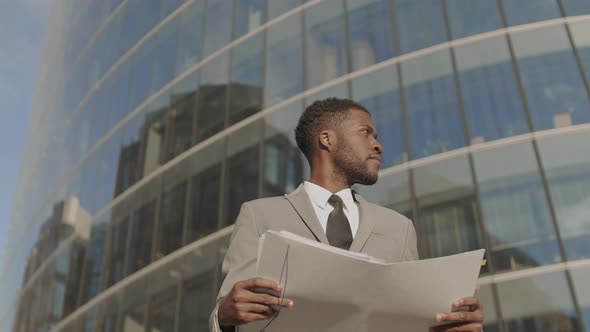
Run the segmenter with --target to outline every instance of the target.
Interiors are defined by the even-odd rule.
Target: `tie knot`
[[[333,196],[332,194],[328,200],[328,204],[329,202],[333,207],[337,208],[341,208],[343,206],[343,202],[341,198],[337,195],[333,194]]]

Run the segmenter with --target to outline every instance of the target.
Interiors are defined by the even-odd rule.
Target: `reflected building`
[[[41,331],[204,331],[222,278],[220,267],[237,214],[243,201],[288,193],[310,174],[307,162],[295,144],[293,131],[304,108],[315,100],[332,96],[357,100],[370,110],[385,149],[379,182],[375,186],[354,188],[371,201],[392,208],[412,219],[417,230],[421,258],[431,258],[485,247],[488,263],[482,270],[477,294],[486,307],[486,331],[590,331],[590,98],[590,0],[544,0],[516,1],[500,0],[207,0],[54,0],[11,225],[0,272],[0,330],[18,332]]]
[[[34,246],[28,258],[27,266],[22,285],[30,285],[32,280],[41,279],[40,287],[23,287],[20,299],[18,319],[15,323],[15,329],[28,330],[44,330],[58,322],[77,307],[79,279],[82,272],[82,265],[90,233],[90,225],[92,217],[81,207],[78,199],[70,195],[67,199],[54,205],[51,217],[43,223]],[[67,249],[59,250],[60,246],[64,241],[68,241]],[[49,303],[60,303],[57,307],[46,306]],[[42,277],[37,274],[39,270],[46,270]],[[54,256],[57,252],[59,256]]]

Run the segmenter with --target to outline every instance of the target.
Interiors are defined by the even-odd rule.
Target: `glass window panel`
[[[528,132],[528,126],[524,112],[523,104],[520,95],[513,66],[505,37],[502,36],[460,46],[455,49],[455,53],[465,112],[468,124],[471,143],[478,143],[516,135]]]
[[[107,125],[109,113],[104,107],[103,105],[107,95],[107,91],[103,84],[86,102],[91,110],[92,116],[92,124],[90,132],[89,145],[91,148],[99,141],[110,128],[107,128]]]
[[[72,75],[69,79],[66,86],[66,90],[71,92],[65,96],[64,105],[66,114],[70,114],[78,109],[79,103],[82,99],[88,90],[88,88],[83,80],[84,76],[84,73],[87,69],[85,63],[81,61],[77,68],[71,75]]]
[[[63,306],[61,318],[64,318],[73,312],[80,306],[79,302],[82,294],[80,293],[81,287],[83,283],[82,279],[84,264],[84,259],[87,249],[89,230],[84,233],[81,231],[78,232],[79,235],[71,242],[68,256],[69,266],[65,274],[65,288],[63,298]],[[90,229],[90,217],[86,215],[86,218],[77,221],[80,226],[84,224],[87,229]]]
[[[481,210],[484,226],[489,238],[494,268],[498,271],[556,263],[561,261],[545,193],[538,170],[538,165],[530,142],[525,142],[494,149],[475,152],[473,156],[480,193]],[[499,163],[509,163],[509,167],[497,167]]]
[[[414,182],[418,209],[417,224],[419,231],[419,251],[421,259],[443,256],[478,249],[482,247],[478,225],[475,194],[468,160],[466,156],[461,156],[444,160],[414,169]]]
[[[269,27],[267,35],[267,53],[265,79],[265,106],[267,107],[300,93],[303,89],[302,38],[301,17],[299,13],[291,16],[284,20]]]
[[[346,43],[344,20],[344,10],[342,0],[329,0],[314,6],[304,12],[304,19],[306,27],[306,39],[307,67],[307,87],[313,87],[340,76],[347,72]]]
[[[494,303],[494,299],[492,291],[492,286],[489,284],[483,285],[478,289],[476,291],[474,297],[478,298],[484,309],[484,314],[485,316],[483,329],[487,332],[496,332],[500,331],[500,323],[497,316]]]
[[[200,74],[200,84],[198,96],[198,104],[196,120],[196,143],[199,143],[225,128],[224,127],[227,102],[228,64],[228,57],[226,52],[205,65]]]
[[[115,192],[117,196],[137,182],[141,177],[140,169],[141,145],[142,132],[143,130],[142,126],[144,121],[145,113],[141,113],[137,114],[124,125],[122,134],[121,151],[117,173],[117,178],[115,186]]]
[[[90,228],[90,235],[84,261],[84,272],[82,276],[83,281],[83,285],[81,289],[81,304],[85,303],[94,297],[102,290],[101,283],[101,278],[103,267],[103,260],[105,253],[105,249],[108,231],[108,221],[110,217],[110,213],[105,213],[94,222]]]
[[[100,154],[95,150],[93,154],[86,160],[82,166],[81,171],[80,193],[77,198],[79,199],[81,207],[87,212],[92,215],[96,213],[98,209],[96,202],[96,186],[98,182],[96,176],[97,170],[99,167]]]
[[[134,306],[131,306],[123,311],[120,318],[118,331],[123,332],[134,332],[141,331],[147,329],[146,324],[146,313],[147,303],[139,303]]]
[[[169,183],[168,174],[164,174],[164,182],[169,189],[165,190],[162,194],[160,205],[158,240],[158,248],[156,254],[156,259],[166,256],[182,246],[184,218],[185,218],[185,210],[187,185],[186,181]],[[178,173],[183,170],[176,167],[168,172]]]
[[[402,214],[409,218],[412,218],[412,210],[410,192],[409,174],[408,171],[400,171],[390,175],[380,176],[378,181],[375,185],[367,186],[356,185],[355,187],[363,196],[367,200],[378,205],[389,208]]]
[[[175,77],[175,64],[177,40],[177,31],[179,21],[178,17],[169,22],[162,28],[159,31],[156,38],[157,42],[154,53],[153,79],[152,84],[152,93],[156,92]]]
[[[105,99],[101,103],[104,108],[100,111],[109,113],[108,120],[106,125],[107,131],[113,128],[122,121],[127,114],[131,111],[128,107],[129,90],[130,60],[125,60],[109,77],[105,83],[106,88],[109,93],[102,97]]]
[[[129,230],[129,247],[127,251],[126,263],[127,267],[126,271],[126,275],[131,274],[146,266],[151,262],[156,214],[157,196],[161,188],[161,179],[157,177],[146,184],[137,192],[133,195],[131,208],[132,214],[132,218]]]
[[[80,192],[81,174],[81,169],[80,169],[74,173],[70,178],[68,182],[67,194],[70,195],[74,196],[79,197]],[[31,220],[32,216],[31,218],[25,219],[27,220]],[[30,224],[30,221],[27,223]]]
[[[99,158],[96,173],[97,183],[95,188],[96,192],[95,197],[97,209],[100,209],[106,206],[115,196],[115,186],[120,163],[119,164],[119,159],[121,152],[121,140],[120,131],[114,133],[102,146],[99,152]]]
[[[109,228],[109,236],[107,254],[106,252],[104,279],[106,288],[110,287],[122,279],[125,274],[125,255],[127,251],[129,232],[130,217],[129,217],[126,204],[119,204],[118,206],[114,207]]]
[[[219,49],[229,43],[231,38],[232,25],[229,20],[219,18],[232,18],[232,7],[233,1],[221,0],[209,0],[207,3],[207,10],[205,22],[205,38],[203,52],[203,56],[206,57]]]
[[[192,174],[191,183],[191,217],[189,222],[188,241],[191,242],[210,234],[218,230],[218,222],[220,199],[221,163],[225,154],[225,140],[222,139],[204,147],[190,157]]]
[[[503,27],[502,21],[498,6],[497,1],[481,0],[454,0],[445,2],[449,19],[450,28],[453,40],[485,32],[499,29]]]
[[[67,248],[59,253],[55,265],[54,269],[47,271],[47,284],[45,285],[48,298],[48,302],[45,303],[46,309],[50,316],[48,320],[50,321],[62,316],[65,302],[65,280],[67,276],[69,265],[70,252],[71,248]]]
[[[401,63],[401,71],[403,80],[406,111],[407,112],[411,159],[416,159],[465,146],[463,125],[460,113],[451,64],[451,59],[448,50],[443,50]]]
[[[232,58],[230,94],[230,111],[229,120],[230,124],[234,124],[247,117],[256,113],[262,109],[263,75],[263,43],[262,34],[259,34],[237,45],[232,50]]]
[[[183,11],[180,17],[180,23],[178,37],[178,45],[176,65],[176,75],[180,74],[199,61],[201,53],[202,34],[203,28],[204,6],[205,1],[194,1]]]
[[[223,227],[234,223],[241,206],[244,202],[252,200],[258,197],[259,168],[260,152],[260,143],[262,132],[261,121],[256,121],[232,133],[228,140],[228,149],[226,157],[226,170],[224,208],[225,216]]]
[[[129,275],[147,266],[151,261],[151,253],[153,245],[153,234],[155,221],[156,201],[150,201],[137,208],[134,212],[130,230],[130,235],[129,248],[127,254],[127,269],[126,274]]]
[[[112,295],[107,297],[96,306],[96,309],[99,314],[97,319],[96,332],[116,332],[117,321],[119,317],[120,305],[120,294],[121,293],[117,292]]]
[[[266,4],[266,0],[236,0],[235,3],[236,7],[234,11],[235,18],[234,39],[235,39],[254,30],[265,22]]]
[[[179,312],[179,331],[207,331],[209,327],[208,322],[210,313],[215,304],[217,293],[217,275],[213,269],[199,274],[184,282],[182,288],[182,300]]]
[[[148,326],[150,327],[149,331],[160,332],[173,332],[177,331],[175,328],[175,318],[177,309],[176,307],[178,290],[177,292],[177,287],[173,286],[162,291],[155,295],[150,299],[149,318]]]
[[[569,125],[590,122],[590,105],[588,101],[588,97],[571,49],[570,44],[563,26],[555,26],[536,30],[515,33],[511,35],[529,107],[534,129],[539,130],[561,127]]]
[[[557,219],[560,232],[568,260],[574,260],[586,258],[590,258],[590,215],[588,211],[590,204],[590,148],[588,144],[590,140],[590,133],[587,131],[578,133],[564,134],[557,136],[542,138],[538,140],[539,149]]]
[[[96,308],[91,308],[76,318],[67,323],[67,325],[60,331],[69,332],[90,332],[94,331],[95,322],[96,316]]]
[[[124,22],[125,29],[119,30],[119,33],[123,32],[123,38],[124,42],[123,47],[125,49],[129,49],[153,28],[158,23],[160,10],[160,1],[128,0],[125,11],[126,15]]]
[[[407,161],[407,155],[405,149],[404,125],[401,110],[398,75],[396,66],[390,66],[381,70],[353,79],[352,84],[352,93],[353,99],[365,107],[370,111],[378,133],[378,139],[384,148],[383,153],[382,168],[384,168]]]
[[[294,138],[294,130],[303,111],[301,102],[297,101],[286,106],[269,115],[264,118],[264,135],[265,139],[264,143],[263,182],[263,189],[262,196],[267,197],[281,195],[293,191],[303,180],[308,178],[309,170],[308,161],[298,148]]]
[[[140,152],[141,156],[140,169],[141,174],[145,177],[154,171],[165,162],[164,151],[166,135],[169,130],[168,119],[171,111],[168,104],[170,100],[169,91],[146,105],[146,113],[141,130],[141,148]]]
[[[572,38],[582,65],[586,79],[590,78],[590,36],[588,32],[590,28],[590,22],[586,21],[586,22],[573,23],[569,25],[570,30]],[[588,7],[590,7],[590,2],[588,2]]]
[[[72,139],[76,142],[75,147],[75,163],[79,162],[82,157],[86,154],[91,147],[90,136],[91,132],[92,120],[92,116],[93,116],[91,107],[92,107],[91,103],[86,103],[80,111],[75,117],[75,120],[77,117],[77,122],[74,122],[71,126],[75,125],[77,129],[73,129]]]
[[[583,317],[583,322],[586,328],[590,327],[590,288],[588,285],[588,280],[590,280],[590,268],[587,267],[583,268],[576,268],[571,270],[571,275],[577,300]]]
[[[508,24],[509,26],[518,25],[540,21],[561,17],[556,0],[536,0],[520,1],[502,0],[502,2]]]
[[[106,25],[98,36],[93,50],[88,54],[94,54],[98,53],[101,59],[103,66],[106,70],[116,63],[119,58],[129,49],[124,42],[127,32],[125,28],[127,22],[125,21],[128,9],[125,4]]]
[[[196,74],[191,74],[173,86],[170,97],[170,111],[168,112],[169,120],[164,155],[165,161],[168,161],[179,155],[190,148],[192,143],[192,131],[194,115],[196,111],[196,98],[198,82]]]
[[[564,9],[566,16],[571,16],[589,14],[590,12],[590,2],[587,0],[561,0],[561,3]]]
[[[347,4],[351,61],[351,70],[357,70],[390,58],[394,56],[393,34],[391,1],[382,0],[347,0]]]
[[[185,2],[187,0],[161,0],[160,3],[161,3],[160,16],[160,20],[162,20],[172,13],[173,12]]]
[[[306,107],[310,105],[314,102],[318,100],[322,100],[335,97],[338,98],[349,99],[350,97],[349,95],[348,82],[343,82],[336,85],[330,86],[329,88],[325,88],[313,94],[306,96],[304,105]]]
[[[130,111],[134,109],[146,99],[150,92],[152,74],[153,56],[154,43],[155,39],[152,37],[141,45],[135,52],[133,56],[130,84],[130,103],[128,107]]]
[[[277,17],[303,4],[306,0],[276,0],[274,1],[268,1],[268,10],[269,20]]]
[[[545,331],[562,331],[567,332],[580,331],[577,327],[578,319],[572,301],[570,291],[563,272],[554,272],[527,278],[517,279],[497,284],[501,309],[507,331],[514,332]]]
[[[448,41],[443,15],[442,6],[442,1],[436,0],[425,0],[421,1],[409,0],[394,0],[396,28],[398,32],[399,44],[401,54],[414,51]],[[428,21],[428,25],[423,23]]]

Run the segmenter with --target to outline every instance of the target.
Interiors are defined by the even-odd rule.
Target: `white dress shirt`
[[[328,201],[332,193],[324,188],[311,182],[305,181],[304,184],[304,188],[309,197],[317,217],[325,233],[326,233],[328,217],[334,208]],[[346,188],[341,190],[335,194],[341,198],[344,204],[343,209],[346,216],[349,222],[353,237],[356,235],[359,224],[359,209],[357,203],[355,202],[350,188]]]

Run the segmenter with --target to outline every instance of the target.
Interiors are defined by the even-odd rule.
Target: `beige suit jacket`
[[[329,244],[323,228],[318,220],[308,195],[302,184],[296,190],[283,196],[259,199],[243,204],[235,224],[229,247],[222,265],[222,270],[225,277],[218,295],[218,301],[229,292],[236,282],[256,277],[256,261],[259,236],[268,230],[285,230],[324,243]],[[416,234],[412,222],[402,215],[394,211],[369,202],[353,191],[354,199],[359,203],[359,228],[349,250],[360,252],[391,262],[418,260]],[[214,332],[220,332],[217,322],[217,305],[210,316],[210,330]]]

